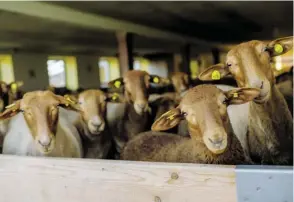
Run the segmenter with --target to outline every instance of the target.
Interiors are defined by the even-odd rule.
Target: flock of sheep
[[[268,45],[260,41],[250,41],[238,45],[228,52],[226,64],[216,64],[204,70],[198,77],[199,85],[193,85],[187,74],[180,72],[175,72],[169,79],[149,74],[145,71],[133,70],[129,71],[122,77],[109,82],[108,92],[95,89],[85,90],[77,94],[58,95],[50,90],[27,92],[19,99],[14,99],[11,105],[4,104],[5,108],[0,115],[0,131],[3,138],[3,154],[31,156],[42,156],[129,160],[146,161],[196,163],[211,164],[254,164],[293,165],[293,125],[292,116],[284,96],[278,88],[271,64],[271,58],[283,54],[292,49],[293,37],[287,37],[272,41]],[[158,94],[151,93],[151,89],[155,86],[163,87],[172,83],[175,92],[166,92]],[[229,77],[234,78],[238,87],[221,84],[224,79]],[[293,87],[290,94],[293,98]]]

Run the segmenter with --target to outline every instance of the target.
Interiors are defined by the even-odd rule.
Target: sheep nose
[[[144,104],[137,104],[138,107],[142,109],[143,109],[147,106]]]
[[[97,120],[95,121],[91,120],[90,122],[92,126],[99,128],[97,127],[101,126],[102,122]]]
[[[44,147],[47,147],[49,144],[50,146],[51,140],[52,139],[46,136],[41,137],[38,141],[38,143]]]
[[[223,138],[221,137],[217,137],[215,138],[208,138],[211,143],[217,146],[220,146],[222,144],[223,140]]]

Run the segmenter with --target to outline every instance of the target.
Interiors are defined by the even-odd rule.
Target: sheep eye
[[[227,105],[229,101],[228,97],[227,99],[226,97],[225,100],[224,99],[223,104]]]
[[[19,109],[19,111],[23,113],[25,111],[23,109]]]
[[[187,116],[187,113],[186,112],[182,112],[181,115],[185,117]]]
[[[227,63],[227,67],[231,67],[233,65],[231,63]]]
[[[268,47],[265,47],[261,50],[264,52],[269,51]]]

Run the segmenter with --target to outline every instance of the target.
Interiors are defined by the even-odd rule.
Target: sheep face
[[[58,106],[78,111],[79,110],[71,100],[66,100],[64,97],[56,95],[49,91],[36,91],[32,92],[26,93],[22,99],[17,101],[13,104],[7,107],[7,109],[0,115],[0,119],[10,118],[20,112],[22,112],[26,122],[28,126],[37,148],[41,153],[46,154],[52,152],[55,147],[55,138],[57,129],[58,115]]]
[[[183,72],[176,72],[174,73],[173,73],[171,77],[171,81],[174,87],[176,92],[180,94],[186,92],[184,91],[188,90],[189,86],[189,79],[188,74],[187,74]]]
[[[109,82],[109,86],[113,88],[119,88],[120,86],[124,86],[124,93],[125,99],[128,103],[132,103],[137,114],[141,115],[145,112],[147,112],[149,107],[148,103],[148,99],[149,95],[148,90],[150,86],[150,83],[154,83],[158,84],[163,83],[164,79],[157,76],[149,75],[147,72],[138,70],[131,70],[133,71],[128,71],[123,78],[119,78]]]
[[[219,75],[218,77],[213,77],[216,79],[220,79],[226,75],[231,74],[235,79],[239,87],[244,87],[259,88],[261,91],[260,95],[254,100],[257,103],[264,103],[268,101],[271,96],[271,87],[275,82],[274,72],[271,63],[271,58],[275,56],[281,55],[287,52],[292,48],[293,42],[293,37],[288,37],[284,38],[278,39],[267,44],[264,42],[255,40],[243,43],[238,45],[228,52],[226,61],[226,65],[215,65],[205,70],[200,74],[199,78],[202,80],[212,80],[213,76],[211,75],[217,71]]]
[[[200,85],[193,88],[188,91],[181,101],[178,107],[171,110],[164,114],[158,119],[154,123],[152,126],[152,130],[157,131],[170,129],[178,124],[182,119],[186,119],[188,123],[188,126],[191,137],[198,141],[203,141],[207,148],[212,152],[216,154],[221,154],[226,150],[228,142],[228,135],[232,133],[227,112],[227,106],[231,104],[242,104],[251,100],[258,96],[260,92],[258,89],[250,88],[236,89],[225,92],[212,85]]]
[[[82,117],[88,128],[88,129],[93,136],[99,135],[105,128],[105,123],[106,103],[107,97],[105,93],[99,90],[86,90],[78,95],[78,102],[80,106],[82,112]]]

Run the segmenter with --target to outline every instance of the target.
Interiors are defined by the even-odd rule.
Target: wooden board
[[[235,166],[225,166],[190,164],[157,163],[121,161],[74,159],[24,157],[0,155],[0,202],[91,202],[180,202],[236,202]]]

